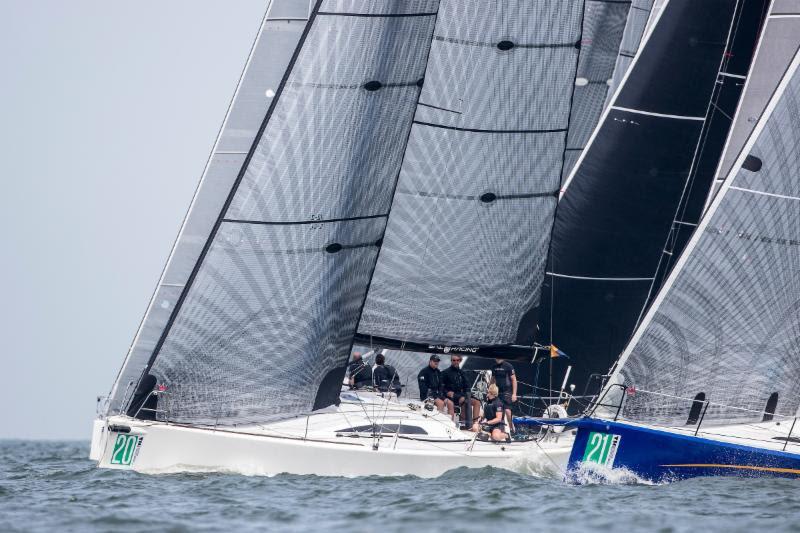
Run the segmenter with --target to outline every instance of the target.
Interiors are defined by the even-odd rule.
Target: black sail
[[[721,82],[725,68],[733,66],[733,45],[737,55],[751,55],[763,11],[734,0],[671,0],[666,4],[600,126],[564,188],[554,224],[547,276],[543,286],[538,338],[542,344],[554,344],[571,357],[564,362],[557,361],[554,372],[561,376],[564,364],[573,364],[572,379],[580,391],[596,392],[598,384],[591,377],[605,374],[628,342],[647,300],[678,213],[692,177],[701,175],[696,181],[690,205],[702,204],[709,187],[714,165],[721,149],[718,129],[728,131],[715,105],[730,97],[737,101],[740,89],[728,91]],[[737,74],[746,70],[750,60],[746,58]],[[712,163],[705,162],[697,155],[712,157]]]

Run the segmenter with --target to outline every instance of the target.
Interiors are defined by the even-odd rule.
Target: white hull
[[[572,435],[564,435],[558,440],[547,438],[539,442],[496,443],[476,441],[473,433],[461,431],[444,415],[425,411],[417,405],[385,401],[377,407],[347,404],[304,417],[269,425],[220,429],[194,427],[137,420],[122,416],[111,417],[99,423],[106,431],[95,429],[92,450],[103,450],[96,459],[103,468],[131,469],[142,473],[159,473],[197,471],[219,471],[268,476],[284,473],[350,477],[377,475],[381,476],[408,475],[436,477],[449,470],[462,467],[475,468],[490,466],[537,474],[560,474],[565,467],[572,445]],[[422,428],[427,434],[382,434],[378,439],[367,433],[341,433],[340,429],[371,424],[370,420],[380,420],[380,425]]]

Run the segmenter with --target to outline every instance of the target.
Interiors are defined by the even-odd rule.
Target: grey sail
[[[158,339],[145,368],[168,392],[159,399],[171,420],[194,424],[223,424],[258,423],[320,408],[337,401],[357,322],[382,237],[403,150],[419,95],[439,3],[435,0],[399,2],[383,0],[320,0],[315,3],[287,63],[270,106],[260,114],[260,127],[249,145],[241,146],[241,165],[223,197],[209,234],[199,240],[200,252],[164,327],[152,337]],[[274,50],[263,48],[264,58],[271,58]],[[293,2],[300,9],[305,2]]]
[[[735,121],[728,138],[725,151],[717,169],[713,192],[708,198],[707,206],[712,201],[722,182],[729,173],[734,162],[753,130],[782,77],[788,64],[800,46],[800,0],[773,0],[770,15],[765,23],[763,35],[757,51],[757,57],[746,83],[745,92],[735,116]]]
[[[382,246],[358,329],[362,343],[395,340],[393,347],[416,349],[457,344],[485,347],[515,345],[531,346],[549,234],[563,171],[572,160],[567,155],[568,139],[580,148],[600,116],[631,6],[626,2],[523,0],[490,3],[474,0],[442,0],[422,92],[404,158]]]
[[[261,25],[241,78],[200,182],[156,289],[110,394],[108,408],[114,414],[124,408],[151,356],[170,318],[220,212],[245,160],[305,27],[312,2],[308,0],[272,0]]]
[[[666,283],[620,360],[614,380],[635,388],[636,393],[627,396],[623,414],[629,420],[676,425],[687,424],[695,399],[710,402],[704,420],[712,423],[761,421],[766,411],[794,417],[800,403],[797,391],[800,375],[800,175],[800,54],[796,54],[777,88],[719,192]]]

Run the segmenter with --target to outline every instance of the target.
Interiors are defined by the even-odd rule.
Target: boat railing
[[[792,438],[798,417],[769,412],[765,410],[758,410],[735,406],[709,400],[701,400],[658,392],[639,389],[621,384],[614,384],[607,387],[595,403],[584,413],[590,416],[595,415],[598,407],[612,408],[615,412],[613,420],[618,421],[628,398],[637,395],[648,395],[661,397],[688,403],[692,405],[700,404],[701,406],[697,415],[696,425],[694,429],[694,436],[698,435],[705,419],[706,414],[711,406],[728,411],[736,411],[764,417],[769,416],[770,418],[762,421],[770,421],[776,419],[787,422],[791,419],[791,425],[787,437],[779,437],[784,440],[783,448],[784,452]],[[619,401],[612,403],[606,403],[606,399],[613,390],[619,391]]]
[[[164,390],[157,390],[157,389],[150,392],[135,413],[133,418],[138,418],[141,412],[153,412],[157,418],[159,414],[163,415],[164,421],[168,423],[169,421],[169,393]],[[148,403],[148,402],[152,397],[156,397],[156,407],[154,408],[145,407]],[[159,407],[163,405],[163,409]]]

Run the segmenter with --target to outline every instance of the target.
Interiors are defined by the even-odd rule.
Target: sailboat
[[[102,467],[150,472],[204,470],[331,475],[408,474],[432,476],[454,467],[511,466],[549,446],[547,461],[565,461],[571,446],[558,436],[511,443],[482,442],[424,403],[341,389],[353,343],[405,350],[530,360],[535,352],[535,323],[549,237],[559,188],[572,163],[570,142],[583,142],[597,123],[622,59],[621,45],[638,49],[652,3],[568,0],[557,2],[450,0],[272,0],[198,189],[156,289],[119,374],[94,423],[91,457]]]
[[[659,482],[702,476],[763,476],[800,477],[800,425],[796,425],[800,401],[800,360],[798,356],[800,333],[800,174],[798,167],[800,120],[800,9],[796,3],[775,0],[771,8],[745,90],[717,175],[717,191],[695,232],[616,365],[610,381],[588,417],[573,422],[578,431],[568,467],[574,472],[586,467],[623,468],[644,479]]]

